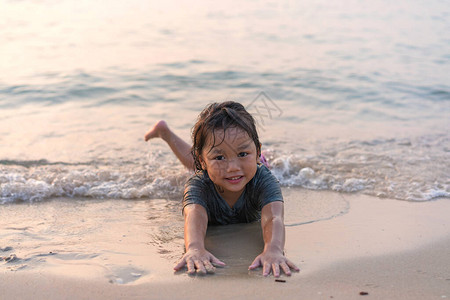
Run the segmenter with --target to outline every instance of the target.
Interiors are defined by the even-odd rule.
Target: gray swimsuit
[[[266,166],[259,164],[255,175],[246,186],[243,192],[232,209],[217,191],[213,183],[205,171],[201,171],[192,176],[187,182],[185,186],[183,202],[183,208],[190,204],[199,204],[205,207],[208,217],[208,223],[212,225],[221,225],[237,223],[247,223],[259,220],[261,216],[261,209],[267,204],[277,201],[283,201],[280,185],[278,181]]]

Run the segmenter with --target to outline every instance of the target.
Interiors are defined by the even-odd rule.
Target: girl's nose
[[[229,160],[227,166],[227,172],[231,172],[238,171],[240,168],[238,161],[235,157],[234,159]]]

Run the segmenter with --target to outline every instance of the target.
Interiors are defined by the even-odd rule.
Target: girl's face
[[[242,192],[249,181],[253,178],[256,173],[258,160],[259,159],[255,143],[245,131],[237,127],[233,127],[226,130],[224,138],[223,130],[216,130],[208,137],[207,142],[203,149],[200,159],[203,169],[207,171],[210,178],[218,188],[219,192],[223,192],[224,198],[231,196],[239,196]]]

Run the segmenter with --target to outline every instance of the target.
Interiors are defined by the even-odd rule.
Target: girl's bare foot
[[[164,120],[160,120],[146,133],[144,137],[145,141],[147,141],[153,138],[158,137],[164,139],[169,131],[168,125],[167,124]]]
[[[146,133],[144,137],[145,141],[158,137],[164,140],[170,147],[173,152],[184,166],[191,170],[194,170],[194,160],[191,154],[191,146],[171,131],[167,124],[164,120],[160,120]]]

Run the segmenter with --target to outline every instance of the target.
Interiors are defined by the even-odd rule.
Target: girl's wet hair
[[[213,145],[216,146],[223,142],[223,140],[220,143],[216,144],[214,132],[216,130],[223,130],[223,139],[225,138],[225,132],[231,128],[239,128],[246,132],[256,145],[258,158],[260,154],[260,144],[254,118],[246,110],[242,104],[232,101],[227,101],[225,102],[209,104],[198,116],[197,121],[192,129],[192,135],[193,145],[191,150],[194,160],[194,166],[196,170],[203,170],[200,159],[203,149],[212,133],[213,140]]]

